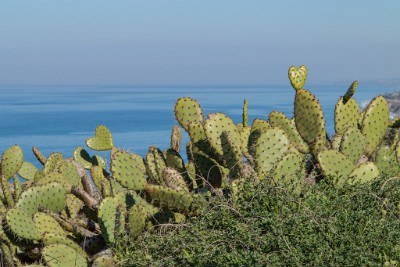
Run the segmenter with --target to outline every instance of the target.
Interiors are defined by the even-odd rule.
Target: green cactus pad
[[[23,179],[28,180],[33,180],[35,175],[38,170],[34,165],[29,162],[23,162],[22,166],[21,167],[18,171],[18,175],[22,177]]]
[[[352,171],[349,177],[348,183],[352,184],[361,183],[365,183],[373,180],[379,177],[380,173],[378,167],[372,162],[367,162],[362,164]]]
[[[43,173],[49,173],[55,171],[56,167],[64,161],[63,155],[61,153],[55,152],[48,157],[43,169]]]
[[[175,169],[170,167],[166,167],[162,172],[162,176],[166,186],[173,189],[174,189],[178,191],[182,191],[181,190],[189,192],[189,190],[188,185],[187,185],[183,176],[180,172]]]
[[[247,99],[244,99],[243,111],[242,116],[242,124],[244,128],[248,127],[248,103]]]
[[[166,169],[166,164],[164,156],[162,152],[157,148],[153,146],[151,146],[148,151],[148,152],[146,156],[147,169],[147,173],[149,176],[149,180],[156,183],[160,184],[164,184],[163,180],[162,179],[162,172],[165,167]]]
[[[82,256],[85,256],[86,254],[83,250],[77,243],[63,235],[59,235],[52,233],[45,233],[42,239],[43,244],[46,246],[54,244],[62,244],[74,249],[76,252],[82,254]]]
[[[343,104],[345,104],[351,99],[354,94],[356,90],[358,85],[358,81],[354,81],[350,86],[347,91],[343,97]]]
[[[32,214],[29,213],[24,210],[17,208],[12,208],[7,211],[6,218],[6,222],[8,227],[11,231],[13,233],[17,236],[24,239],[31,240],[40,240],[40,234],[38,230],[35,225],[35,223],[32,218]]]
[[[95,132],[95,136],[90,138],[86,139],[86,145],[91,149],[100,151],[109,150],[113,147],[113,142],[111,133],[108,128],[103,125],[100,125],[96,127]]]
[[[47,160],[47,157],[42,154],[40,150],[36,147],[32,147],[32,151],[35,156],[39,162],[43,165],[44,165]]]
[[[282,157],[289,149],[289,141],[285,134],[283,130],[277,128],[273,128],[268,130],[260,136],[257,142],[255,149],[256,155],[255,160],[259,179],[264,179],[276,166],[278,162]]]
[[[203,125],[201,123],[197,122],[190,122],[188,125],[188,129],[187,131],[190,137],[191,142],[195,144],[199,142],[201,142],[207,139],[204,129]]]
[[[354,164],[341,153],[337,151],[333,150],[326,150],[318,153],[318,161],[323,174],[327,178],[331,180],[335,184],[339,186],[343,185],[347,180],[349,176],[353,169]]]
[[[18,171],[21,167],[24,161],[24,157],[22,149],[17,145],[16,145],[9,147],[3,154],[1,160],[0,167],[1,165],[1,172],[7,180],[13,177]]]
[[[65,206],[66,197],[65,196],[66,192],[64,188],[61,184],[54,182],[39,186],[30,187],[22,193],[15,206],[17,208],[25,210],[29,214],[33,214],[37,212],[39,208],[49,209],[57,213],[63,210]]]
[[[144,189],[146,185],[145,166],[142,157],[136,154],[131,153],[122,151],[117,151],[111,155],[111,171],[115,179],[123,186],[131,190],[140,190]]]
[[[78,147],[74,150],[73,155],[73,157],[75,161],[76,161],[80,164],[86,169],[90,169],[92,165],[99,166],[105,168],[106,166],[105,162],[103,158],[97,155],[90,157],[89,153],[83,148],[82,147]]]
[[[199,103],[195,100],[189,97],[182,97],[184,98],[179,98],[176,102],[174,109],[175,116],[180,125],[187,131],[188,131],[188,126],[190,122],[201,123],[203,122],[203,111]]]
[[[177,169],[180,172],[184,172],[185,170],[185,166],[184,161],[181,156],[176,150],[172,149],[168,149],[163,152],[166,163],[166,166],[169,167]]]
[[[267,121],[260,119],[254,119],[252,125],[251,124],[251,129],[248,140],[248,144],[247,145],[249,153],[253,156],[255,156],[255,148],[257,141],[261,134],[266,132],[267,130],[272,128],[272,127]]]
[[[79,174],[77,169],[73,163],[69,161],[63,160],[65,161],[60,162],[60,164],[56,167],[55,171],[62,175],[67,179],[71,186],[81,186],[81,179],[80,174]]]
[[[375,162],[377,166],[383,175],[390,177],[398,176],[400,173],[400,166],[397,161],[396,152],[397,151],[392,150],[389,146],[383,145],[378,148],[375,159]]]
[[[243,155],[247,157],[251,157],[251,156],[249,152],[248,147],[249,139],[251,131],[251,127],[249,126],[245,127],[243,127],[241,131],[240,130],[241,142],[241,147]]]
[[[278,163],[276,168],[274,171],[273,178],[275,182],[279,185],[284,187],[288,189],[296,194],[300,194],[304,183],[304,178],[306,175],[304,163],[304,158],[299,152],[295,151],[290,151],[284,155]]]
[[[302,89],[306,81],[307,77],[308,71],[305,65],[302,65],[298,68],[297,68],[293,66],[290,67],[288,71],[288,76],[291,83],[291,84],[296,91]]]
[[[346,156],[351,162],[356,163],[363,154],[365,149],[366,144],[366,140],[364,136],[362,134],[359,129],[352,127],[351,127],[344,133],[340,147],[340,152]]]
[[[239,143],[235,143],[231,136],[229,132],[224,131],[221,135],[221,143],[223,150],[223,157],[226,163],[227,168],[229,169],[232,178],[237,178],[241,176],[242,165],[242,160],[243,156],[241,146],[241,142]]]
[[[373,99],[365,109],[365,113],[363,117],[361,128],[362,133],[366,138],[367,143],[365,151],[367,155],[371,155],[383,138],[387,129],[390,114],[388,104],[383,96],[378,96]]]
[[[189,179],[189,181],[187,181],[187,183],[190,189],[196,189],[198,186],[196,180],[196,167],[193,161],[189,161],[186,165],[186,175]]]
[[[355,127],[357,127],[360,119],[360,109],[358,104],[355,100],[351,98],[345,103],[344,104],[344,99],[345,98],[341,97],[336,104],[334,113],[335,131],[338,134],[344,134],[348,128]]]
[[[64,230],[62,228],[58,222],[51,216],[45,213],[41,212],[36,212],[33,217],[33,221],[35,222],[35,225],[41,237],[45,235],[43,234],[50,233],[55,234],[60,236],[64,236],[65,234]]]
[[[181,144],[182,140],[182,133],[181,128],[177,127],[179,126],[174,126],[172,129],[171,133],[170,148],[173,149],[178,152],[180,151]]]
[[[284,113],[275,111],[272,111],[269,115],[269,121],[272,126],[277,127],[283,130],[287,136],[290,142],[296,149],[302,153],[309,153],[309,148],[307,144],[301,137],[294,124],[292,120],[288,119]]]
[[[36,185],[46,185],[53,182],[56,182],[62,185],[65,189],[68,194],[69,192],[70,194],[72,185],[71,184],[65,176],[59,173],[55,172],[50,172],[45,174],[39,175],[39,171],[36,176],[35,174],[34,183]]]
[[[161,207],[169,209],[171,211],[176,211],[181,212],[186,214],[191,211],[191,207],[193,202],[193,198],[191,194],[185,191],[179,191],[169,188],[162,186],[147,184],[146,191],[150,198],[152,203]]]
[[[224,114],[220,113],[213,113],[209,114],[207,120],[205,121],[204,128],[207,138],[210,144],[215,150],[219,155],[223,156],[223,148],[221,142],[221,134],[225,131],[229,133],[230,138],[235,147],[241,148],[241,141],[240,134],[232,120]]]
[[[63,244],[50,244],[52,245],[45,246],[42,253],[44,259],[46,263],[50,267],[88,267],[88,259],[81,253],[76,252],[74,248],[68,246]]]
[[[84,203],[79,199],[72,194],[67,194],[66,197],[66,199],[67,213],[70,218],[76,218],[80,210],[84,207]]]
[[[107,198],[104,198],[99,207],[98,213],[99,223],[103,237],[107,243],[114,243],[115,241],[115,232],[116,222],[117,204],[114,199],[110,197],[105,197]]]
[[[323,150],[326,145],[326,132],[324,116],[321,106],[319,102],[312,93],[306,90],[301,89],[296,91],[294,110],[294,118],[296,127],[298,131],[301,136],[311,148],[313,154],[317,155],[319,151]]]
[[[97,188],[101,191],[102,191],[102,187],[104,186],[108,187],[107,191],[109,191],[111,190],[110,186],[106,177],[110,176],[109,175],[102,167],[98,166],[92,166],[90,170],[90,173],[93,181]]]
[[[146,223],[147,214],[145,209],[141,206],[139,205],[135,205],[130,209],[129,214],[128,224],[129,232],[130,236],[135,239],[142,233],[145,227]]]

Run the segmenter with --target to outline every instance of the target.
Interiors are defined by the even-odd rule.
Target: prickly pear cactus
[[[143,161],[143,158],[136,154],[131,153],[119,150],[121,151],[117,151],[111,155],[111,171],[115,179],[123,186],[131,190],[140,190],[144,189],[147,183],[146,178],[146,168]]]
[[[350,173],[348,182],[349,184],[364,183],[371,181],[379,177],[380,173],[378,167],[372,162],[367,162],[360,165]]]
[[[347,91],[343,97],[343,104],[345,104],[351,99],[355,92],[358,85],[358,81],[354,81],[350,86]]]
[[[220,113],[214,113],[208,115],[208,119],[205,121],[204,128],[207,138],[207,139],[211,145],[219,155],[223,156],[223,149],[221,141],[221,135],[224,131],[228,133],[232,142],[236,147],[241,148],[241,139],[240,134],[236,127],[236,126],[230,118],[224,114]]]
[[[293,66],[290,67],[288,71],[288,76],[291,83],[291,84],[296,91],[302,89],[306,81],[307,77],[308,71],[305,65],[302,65],[298,68],[297,68]]]
[[[348,128],[354,127],[358,127],[358,125],[360,118],[360,109],[358,104],[352,97],[345,102],[344,97],[341,97],[336,104],[334,113],[335,131],[338,134],[344,134]]]
[[[180,150],[182,139],[182,133],[181,128],[177,127],[179,126],[174,126],[172,130],[171,135],[170,147],[176,151],[179,152]]]
[[[103,236],[106,242],[110,244],[115,242],[115,234],[116,220],[117,208],[117,204],[114,199],[115,198],[109,197],[105,198],[105,200],[104,198],[99,207],[98,215],[100,228]]]
[[[332,181],[335,185],[342,186],[347,180],[349,176],[353,169],[353,163],[349,160],[341,153],[334,150],[326,150],[318,153],[318,161],[321,169],[324,176]]]
[[[154,205],[157,205],[161,207],[164,207],[172,211],[176,211],[184,213],[188,213],[192,210],[193,199],[192,195],[184,190],[180,191],[162,186],[148,184],[146,188],[146,192]]]
[[[104,159],[97,155],[95,155],[91,157],[87,151],[83,148],[82,147],[78,147],[74,150],[73,155],[73,157],[75,161],[76,161],[80,164],[86,169],[90,169],[93,165],[97,166],[101,166],[103,168],[107,167],[106,166]]]
[[[248,103],[247,99],[244,99],[243,111],[242,116],[242,125],[244,128],[248,127]]]
[[[184,97],[177,100],[174,108],[175,116],[180,125],[187,131],[189,131],[188,126],[190,122],[201,123],[203,122],[203,111],[199,103],[195,100],[189,97]]]
[[[105,150],[110,150],[113,146],[113,142],[111,133],[108,128],[103,125],[100,125],[96,127],[95,132],[95,136],[91,137],[86,140],[86,145],[90,148],[94,150],[102,151]]]
[[[22,177],[23,179],[28,180],[33,180],[35,175],[38,170],[32,163],[27,162],[23,162],[22,166],[21,167],[18,171],[18,175]]]
[[[302,153],[309,153],[309,148],[306,142],[302,139],[293,122],[293,121],[288,119],[285,114],[281,113],[283,112],[272,111],[269,115],[269,121],[272,126],[277,127],[283,130],[287,136],[290,142],[296,149]]]
[[[149,181],[159,184],[163,185],[164,183],[162,179],[162,172],[167,166],[166,167],[166,162],[163,154],[160,149],[157,148],[151,145],[146,156],[147,173],[149,177]]]
[[[181,190],[189,192],[189,189],[182,174],[180,173],[176,170],[172,168],[168,167],[167,167],[162,171],[162,176],[166,186],[170,188],[174,189],[178,191],[182,191]]]
[[[398,164],[395,150],[392,150],[389,146],[383,145],[378,148],[375,159],[375,162],[377,166],[383,175],[390,177],[394,177],[399,175],[400,173],[400,165]]]
[[[40,240],[40,234],[38,230],[35,225],[35,223],[32,218],[32,214],[29,213],[24,210],[17,208],[12,208],[7,211],[6,216],[6,221],[8,229],[14,234],[20,238],[28,240]]]
[[[145,210],[142,206],[138,205],[135,205],[130,209],[129,214],[128,223],[129,233],[131,237],[135,239],[143,232],[144,228],[145,228],[147,215]]]
[[[276,166],[278,162],[289,149],[289,141],[284,131],[278,128],[274,128],[268,130],[260,136],[257,142],[255,149],[256,154],[255,159],[258,176],[260,180],[271,174],[271,172]]]
[[[260,119],[254,119],[251,128],[250,133],[248,139],[248,145],[247,143],[249,153],[254,157],[255,155],[255,148],[257,141],[261,134],[266,132],[267,130],[272,128],[272,127],[267,121]]]
[[[365,138],[360,131],[360,130],[354,127],[350,127],[344,134],[340,145],[340,152],[346,156],[351,162],[356,163],[363,154],[365,149],[366,144],[366,140]]]
[[[3,154],[1,160],[0,167],[1,165],[1,171],[2,175],[4,175],[6,179],[10,179],[11,178],[16,174],[23,164],[24,160],[24,157],[22,149],[17,145],[14,145],[6,150]]]
[[[88,266],[88,259],[81,253],[76,252],[75,249],[63,244],[50,244],[52,245],[45,246],[42,253],[44,259],[47,265],[51,267],[69,267],[73,266],[80,267],[80,266],[84,267]]]
[[[365,109],[365,113],[363,117],[361,128],[362,133],[366,138],[367,143],[365,151],[367,155],[371,155],[377,147],[382,140],[388,127],[389,117],[390,116],[388,104],[383,96],[378,96],[373,99]]]
[[[318,152],[324,149],[327,143],[326,138],[326,130],[324,116],[321,106],[319,102],[315,97],[315,96],[306,90],[300,89],[296,91],[294,110],[294,118],[296,127],[298,131],[301,136],[306,142],[310,147],[313,155],[316,156]]]

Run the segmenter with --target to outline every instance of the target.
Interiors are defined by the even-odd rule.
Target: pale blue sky
[[[322,83],[344,80],[371,80],[385,78],[400,78],[400,1],[344,0],[333,1],[311,0],[306,1],[228,0],[145,0],[141,1],[103,0],[0,0],[0,84],[187,84],[197,85],[218,84],[264,84],[287,83],[287,70],[290,65],[307,64],[309,71],[309,82]]]

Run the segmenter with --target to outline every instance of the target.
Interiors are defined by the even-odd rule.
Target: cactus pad
[[[12,208],[7,211],[6,218],[7,225],[10,230],[17,236],[24,239],[31,240],[40,240],[40,234],[32,218],[32,215],[24,210],[16,208]]]
[[[146,191],[150,198],[153,204],[162,207],[164,207],[172,211],[178,211],[184,213],[190,212],[193,201],[193,198],[191,194],[185,191],[179,191],[169,188],[162,186],[147,184]]]
[[[388,104],[383,96],[376,96],[365,109],[365,113],[363,117],[361,128],[362,133],[366,138],[367,143],[365,151],[367,155],[371,155],[383,138],[385,134],[390,116]]]
[[[103,237],[107,243],[114,243],[115,239],[115,235],[114,233],[116,225],[116,221],[117,205],[114,199],[110,197],[106,197],[108,198],[104,198],[99,207],[98,213],[99,223]]]
[[[135,205],[130,209],[129,214],[128,224],[129,232],[130,236],[135,239],[141,234],[144,229],[145,228],[147,215],[145,210],[142,206],[138,205]]]
[[[306,81],[307,77],[308,71],[305,65],[302,65],[298,68],[297,68],[293,66],[290,67],[288,71],[288,76],[291,83],[291,84],[296,91],[302,89]]]
[[[188,126],[190,122],[201,123],[203,122],[203,111],[199,103],[195,100],[189,97],[182,97],[184,98],[179,98],[176,102],[174,109],[175,116],[180,125],[187,131],[188,131]]]
[[[274,171],[273,178],[276,183],[281,186],[288,189],[296,194],[300,194],[303,186],[305,174],[305,167],[303,162],[304,160],[303,156],[297,151],[293,151],[286,153],[278,163],[276,168]]]
[[[108,128],[103,125],[100,125],[96,127],[95,132],[95,136],[91,137],[86,140],[86,145],[90,148],[94,150],[102,151],[105,150],[109,150],[113,147],[113,143],[112,136]]]
[[[55,234],[59,236],[64,236],[65,234],[64,230],[62,228],[58,222],[51,216],[47,214],[42,212],[37,212],[39,213],[35,213],[33,217],[33,221],[35,222],[35,225],[41,237],[46,233],[50,233]]]
[[[272,111],[269,115],[269,121],[272,126],[277,127],[283,130],[287,136],[290,142],[296,149],[302,153],[307,153],[309,152],[309,148],[308,146],[301,137],[294,124],[293,121],[288,119],[285,114],[281,113],[283,112]]]
[[[343,97],[343,104],[345,104],[351,99],[355,92],[358,85],[358,81],[354,81],[350,86],[347,91]]]
[[[241,148],[241,141],[240,134],[237,129],[236,126],[230,118],[224,114],[220,113],[214,113],[208,115],[208,119],[205,121],[204,128],[207,138],[207,139],[211,145],[219,155],[223,156],[223,148],[221,142],[221,135],[224,131],[228,133],[232,142],[236,147]]]
[[[116,180],[123,186],[131,190],[141,190],[145,188],[146,182],[145,170],[146,170],[143,160],[143,158],[138,155],[127,152],[122,151],[118,151],[113,153],[111,157],[111,171]]]
[[[25,210],[29,214],[33,214],[37,212],[39,208],[49,209],[55,212],[59,212],[63,210],[65,206],[65,196],[66,192],[63,186],[58,183],[53,182],[45,185],[30,187],[22,193],[15,206],[17,208]]]
[[[1,166],[1,171],[5,178],[8,179],[12,178],[17,172],[21,167],[24,161],[24,157],[22,149],[17,145],[15,145],[10,147],[3,153],[0,164]]]
[[[372,162],[367,162],[362,164],[352,171],[350,175],[348,183],[352,184],[361,183],[365,183],[373,180],[379,177],[380,173],[378,167]]]
[[[340,147],[340,152],[346,156],[351,162],[356,163],[364,152],[366,144],[366,139],[358,129],[354,127],[352,127],[347,130],[343,136]]]
[[[178,191],[182,191],[181,190],[189,192],[189,189],[186,183],[184,178],[179,171],[176,170],[170,167],[166,167],[162,172],[162,176],[166,186],[170,188],[174,189]]]
[[[318,153],[318,160],[321,169],[324,176],[333,181],[333,183],[339,186],[343,185],[347,180],[349,176],[353,169],[353,163],[349,160],[341,153],[334,150],[326,150]]]
[[[348,128],[353,127],[357,127],[360,119],[360,109],[358,103],[352,98],[345,102],[343,97],[341,97],[336,104],[334,113],[335,131],[338,134],[344,134]]]
[[[28,180],[33,180],[35,176],[35,175],[38,170],[34,165],[28,162],[23,162],[22,166],[21,167],[18,171],[18,175],[20,175],[23,179]]]
[[[289,141],[285,134],[283,130],[277,128],[273,128],[268,130],[260,136],[257,142],[255,149],[256,155],[255,159],[257,168],[258,175],[260,179],[264,179],[276,166],[276,165],[289,148]]]
[[[377,166],[383,175],[390,177],[398,176],[400,173],[400,165],[398,164],[395,150],[392,150],[389,146],[383,145],[378,148],[375,159],[375,162]]]
[[[63,244],[50,244],[52,245],[45,246],[42,253],[44,259],[46,263],[49,267],[73,267],[71,266],[80,267],[88,267],[88,259],[81,253],[76,252],[74,248],[68,246]]]
[[[75,161],[76,161],[80,164],[86,169],[90,169],[92,165],[99,166],[105,168],[106,165],[104,159],[97,155],[95,155],[91,157],[85,149],[81,147],[77,147],[74,151],[73,153],[73,157]]]
[[[300,89],[302,90],[297,90],[295,98],[294,115],[295,124],[298,131],[301,136],[309,145],[314,155],[318,154],[319,151],[323,150],[326,144],[326,132],[324,116],[321,106],[319,102],[312,93],[306,90]]]
[[[170,147],[176,151],[179,152],[180,150],[182,139],[182,133],[181,128],[178,127],[180,126],[174,126],[172,129],[171,134]]]

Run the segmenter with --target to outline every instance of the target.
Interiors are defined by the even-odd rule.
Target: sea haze
[[[0,118],[1,122],[0,141],[0,152],[15,144],[19,144],[23,148],[26,160],[38,165],[31,151],[32,146],[36,146],[46,155],[56,151],[60,152],[66,157],[71,157],[74,149],[78,146],[86,147],[85,140],[94,134],[94,130],[97,125],[103,124],[109,128],[112,133],[115,146],[129,150],[144,156],[149,146],[154,145],[163,150],[169,146],[171,126],[177,125],[173,111],[176,99],[183,96],[189,96],[199,101],[203,108],[205,115],[214,112],[222,112],[228,115],[237,123],[241,122],[243,99],[247,99],[249,103],[249,121],[258,118],[266,119],[269,113],[274,110],[280,111],[291,117],[293,113],[294,91],[289,85],[281,86],[271,86],[181,87],[79,86],[0,86]],[[318,97],[324,109],[326,121],[329,133],[333,134],[333,109],[338,98],[345,93],[347,86],[340,85],[320,86],[316,85],[306,87]],[[376,85],[370,86],[360,84],[354,97],[360,104],[365,103],[377,95],[399,89],[389,85]],[[96,152],[88,150],[89,152],[99,154],[107,158],[108,152]],[[184,135],[184,143],[189,139]]]

